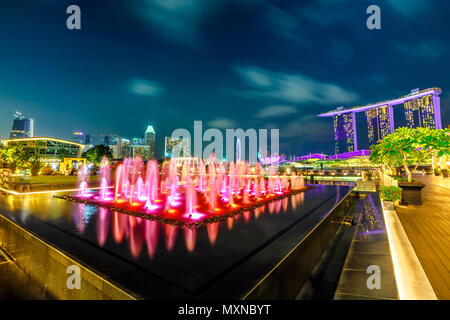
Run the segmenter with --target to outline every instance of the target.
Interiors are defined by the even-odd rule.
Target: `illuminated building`
[[[165,157],[170,158],[174,157],[177,158],[189,157],[190,155],[190,147],[189,140],[185,139],[168,137],[165,137]],[[177,154],[174,153],[179,153]]]
[[[366,110],[365,113],[367,121],[368,131],[368,136],[370,145],[377,143],[377,141],[381,140],[385,137],[391,133],[391,129],[389,111],[389,106],[382,106],[377,108]]]
[[[46,137],[34,137],[30,138],[22,138],[4,139],[1,143],[7,146],[14,145],[22,145],[26,151],[33,155],[38,155],[41,162],[55,170],[64,172],[73,167],[77,166],[78,163],[86,161],[81,156],[84,145],[70,141]],[[61,167],[63,163],[65,166]]]
[[[145,145],[145,140],[142,138],[138,138],[136,137],[131,139],[131,144],[134,146],[141,146]]]
[[[394,113],[393,108],[399,105],[403,105],[405,112],[407,126],[412,128],[419,127],[423,127],[435,129],[442,129],[440,109],[440,99],[439,95],[443,92],[441,88],[431,88],[423,90],[414,90],[409,94],[399,98],[362,106],[347,108],[340,107],[335,110],[320,114],[319,117],[333,117],[334,130],[336,145],[336,154],[354,151],[358,150],[357,145],[357,139],[355,113],[361,112],[365,112],[367,122],[369,142],[370,146],[395,130]]]
[[[109,146],[117,145],[117,141],[119,137],[116,135],[102,135],[100,136],[101,144],[103,144]]]
[[[155,158],[155,132],[153,126],[149,125],[146,130],[145,133],[145,145],[150,147],[150,156],[151,158]]]
[[[407,126],[411,128],[420,127],[428,128],[433,129],[437,128],[436,117],[436,111],[435,104],[437,103],[434,95],[431,94],[426,96],[419,98],[407,101],[404,104]]]
[[[123,138],[117,138],[117,144],[113,150],[113,157],[116,159],[122,159],[127,158],[131,156],[131,145],[130,140]]]
[[[73,137],[72,140],[77,143],[82,144],[83,144],[84,137],[84,133],[79,131],[73,133]]]
[[[10,133],[10,138],[22,138],[33,137],[34,135],[34,119],[28,117],[21,114],[20,112],[16,111],[15,116],[14,114],[15,119],[13,120],[13,124]]]
[[[333,116],[334,129],[335,143],[335,153],[337,154],[349,152],[357,150],[357,143],[356,132],[355,123],[356,125],[355,117],[355,113],[351,112],[352,113],[346,113],[338,114]]]
[[[151,158],[151,150],[150,146],[140,145],[135,145],[131,146],[131,153],[133,158],[135,158],[139,155],[145,161],[150,160]]]

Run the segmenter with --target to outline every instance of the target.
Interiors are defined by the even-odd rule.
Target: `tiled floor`
[[[439,299],[450,300],[450,178],[417,175],[414,178],[427,185],[422,190],[422,206],[416,206],[410,205],[396,207],[397,214],[423,268],[438,298]]]

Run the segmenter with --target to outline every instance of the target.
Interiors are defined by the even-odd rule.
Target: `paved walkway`
[[[422,191],[422,206],[416,206],[410,205],[396,207],[397,214],[423,268],[438,298],[439,299],[450,300],[450,178],[417,175],[414,178],[426,184],[426,187]]]

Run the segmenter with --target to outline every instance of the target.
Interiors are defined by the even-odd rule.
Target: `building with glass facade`
[[[16,118],[13,120],[13,124],[10,133],[10,138],[24,138],[33,137],[34,135],[34,120],[31,118],[23,115],[19,112],[17,110],[14,116]]]
[[[344,113],[333,116],[333,120],[335,141],[335,153],[337,154],[349,152],[357,150],[357,144],[355,124],[356,122],[354,113]]]
[[[377,143],[377,141],[381,140],[385,137],[391,133],[390,115],[389,106],[382,106],[377,108],[366,110],[365,113],[367,121],[368,131],[368,137],[370,145]]]
[[[85,145],[60,139],[45,137],[33,137],[31,138],[21,138],[5,139],[1,141],[5,146],[16,145],[22,145],[27,152],[37,155],[44,164],[56,170],[64,172],[67,168],[62,168],[62,163],[67,163],[71,161],[75,163],[86,161],[81,158],[82,151]],[[69,167],[71,168],[75,166],[70,163]]]
[[[145,139],[145,145],[150,147],[150,156],[151,158],[155,158],[155,132],[153,126],[149,125],[146,130],[144,135]]]
[[[434,129],[442,129],[440,109],[440,99],[439,95],[443,92],[441,88],[431,88],[423,90],[414,90],[409,94],[399,98],[362,106],[347,108],[340,107],[335,110],[320,114],[319,117],[333,117],[333,121],[335,140],[335,150],[336,154],[354,151],[358,150],[355,113],[365,112],[366,121],[369,145],[374,144],[395,130],[397,124],[394,118],[394,108],[403,107],[407,127],[413,128],[418,127],[422,127]]]
[[[431,94],[426,96],[404,102],[404,106],[407,126],[411,128],[420,127],[428,128],[433,129],[437,128],[436,115],[435,101],[434,96]]]
[[[188,140],[182,139],[178,137],[174,138],[170,137],[165,137],[165,157],[170,158],[174,157],[177,158],[190,157],[190,145]]]

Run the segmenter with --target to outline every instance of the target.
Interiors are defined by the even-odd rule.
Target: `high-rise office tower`
[[[190,155],[190,144],[188,139],[175,138],[169,137],[165,137],[165,157],[170,158],[189,157]]]
[[[20,112],[16,111],[13,122],[12,128],[10,132],[10,138],[20,138],[33,137],[34,135],[34,119],[31,118],[23,115]]]
[[[80,131],[77,131],[73,133],[73,136],[72,141],[80,144],[84,144],[84,133]]]
[[[404,104],[407,126],[411,128],[420,127],[429,128],[433,129],[437,128],[436,121],[435,106],[436,100],[431,93],[430,95],[407,101]]]
[[[155,132],[153,126],[149,125],[146,130],[145,133],[145,145],[149,146],[150,148],[150,156],[151,158],[155,158]]]
[[[347,113],[337,114],[333,116],[334,131],[335,139],[335,153],[337,154],[349,152],[357,150],[357,146],[355,122],[355,115],[352,111],[351,113]]]
[[[390,115],[389,110],[389,106],[382,106],[380,107],[366,110],[365,112],[367,121],[368,129],[368,136],[370,145],[377,143],[377,141],[381,140],[385,137],[391,133]]]

